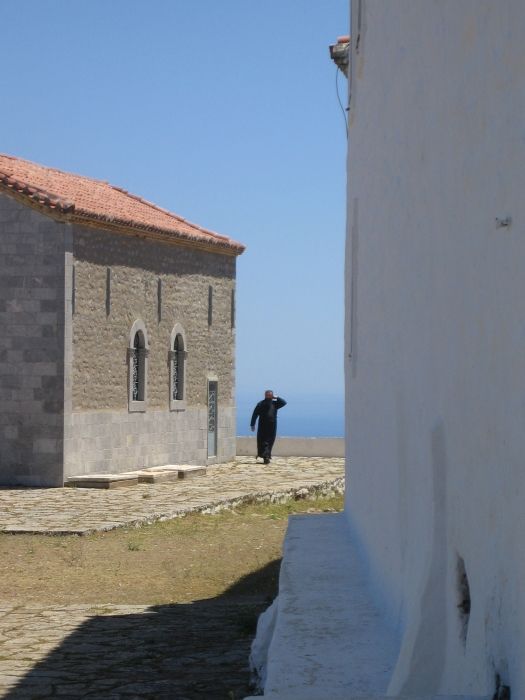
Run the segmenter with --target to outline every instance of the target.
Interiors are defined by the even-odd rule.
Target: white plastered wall
[[[348,180],[347,307],[346,331],[348,516],[362,541],[376,590],[403,636],[401,653],[390,687],[390,692],[493,692],[496,672],[511,686],[513,697],[525,698],[525,117],[525,2],[517,0],[354,0],[352,10],[352,58]],[[462,638],[457,569],[459,558],[464,561],[470,587],[471,609],[465,643]],[[511,226],[497,224],[509,216]]]

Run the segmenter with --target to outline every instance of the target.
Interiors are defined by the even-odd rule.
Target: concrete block
[[[42,453],[43,454],[53,454],[57,452],[57,450],[61,449],[61,441],[55,439],[43,438],[39,438],[34,440],[33,445],[33,453],[36,454]]]
[[[69,477],[66,482],[66,486],[71,486],[79,488],[87,488],[110,489],[133,486],[138,484],[138,476],[127,473],[121,474],[91,474]]]
[[[207,471],[206,467],[202,466],[185,466],[179,467],[178,474],[178,479],[186,479],[193,478],[206,475]]]
[[[51,362],[36,362],[25,366],[25,371],[31,374],[41,376],[55,376],[58,374],[58,370],[57,363]],[[22,358],[18,358],[19,363]],[[22,353],[17,353],[20,355]]]
[[[178,472],[171,470],[161,470],[155,471],[149,470],[146,470],[138,472],[138,479],[139,483],[159,483],[173,481],[178,480]]]

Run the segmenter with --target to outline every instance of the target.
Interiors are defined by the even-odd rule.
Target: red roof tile
[[[8,155],[0,154],[0,191],[17,193],[17,195],[58,215],[72,221],[97,225],[102,228],[106,225],[143,233],[150,232],[166,239],[212,248],[217,251],[237,255],[243,252],[245,246],[231,239],[200,227],[187,221],[183,218],[109,183],[61,171]]]

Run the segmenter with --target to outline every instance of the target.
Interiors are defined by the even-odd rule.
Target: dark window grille
[[[133,401],[145,401],[146,367],[146,357],[147,353],[144,334],[139,330],[134,337],[133,346],[130,350],[131,393],[131,397]]]
[[[106,271],[106,316],[109,316],[111,312],[111,268],[108,267]]]
[[[217,428],[218,424],[217,417],[218,407],[217,403],[218,385],[217,381],[209,381],[208,384],[208,456],[212,457],[217,455]]]
[[[173,400],[183,400],[184,361],[184,350],[182,338],[179,334],[175,337],[172,358],[172,396]]]
[[[134,401],[139,401],[141,392],[140,362],[140,352],[141,346],[139,333],[135,333],[133,350],[131,357],[132,387],[132,397]]]
[[[75,314],[76,312],[76,267],[74,264],[72,267],[72,313]]]

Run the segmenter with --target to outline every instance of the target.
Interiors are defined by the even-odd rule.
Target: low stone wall
[[[343,437],[337,438],[330,437],[326,438],[315,437],[311,438],[303,437],[278,437],[276,441],[272,452],[276,456],[287,457],[291,456],[316,457],[345,457],[345,441]],[[237,436],[237,444],[236,455],[241,456],[256,455],[256,437],[251,437]]]

